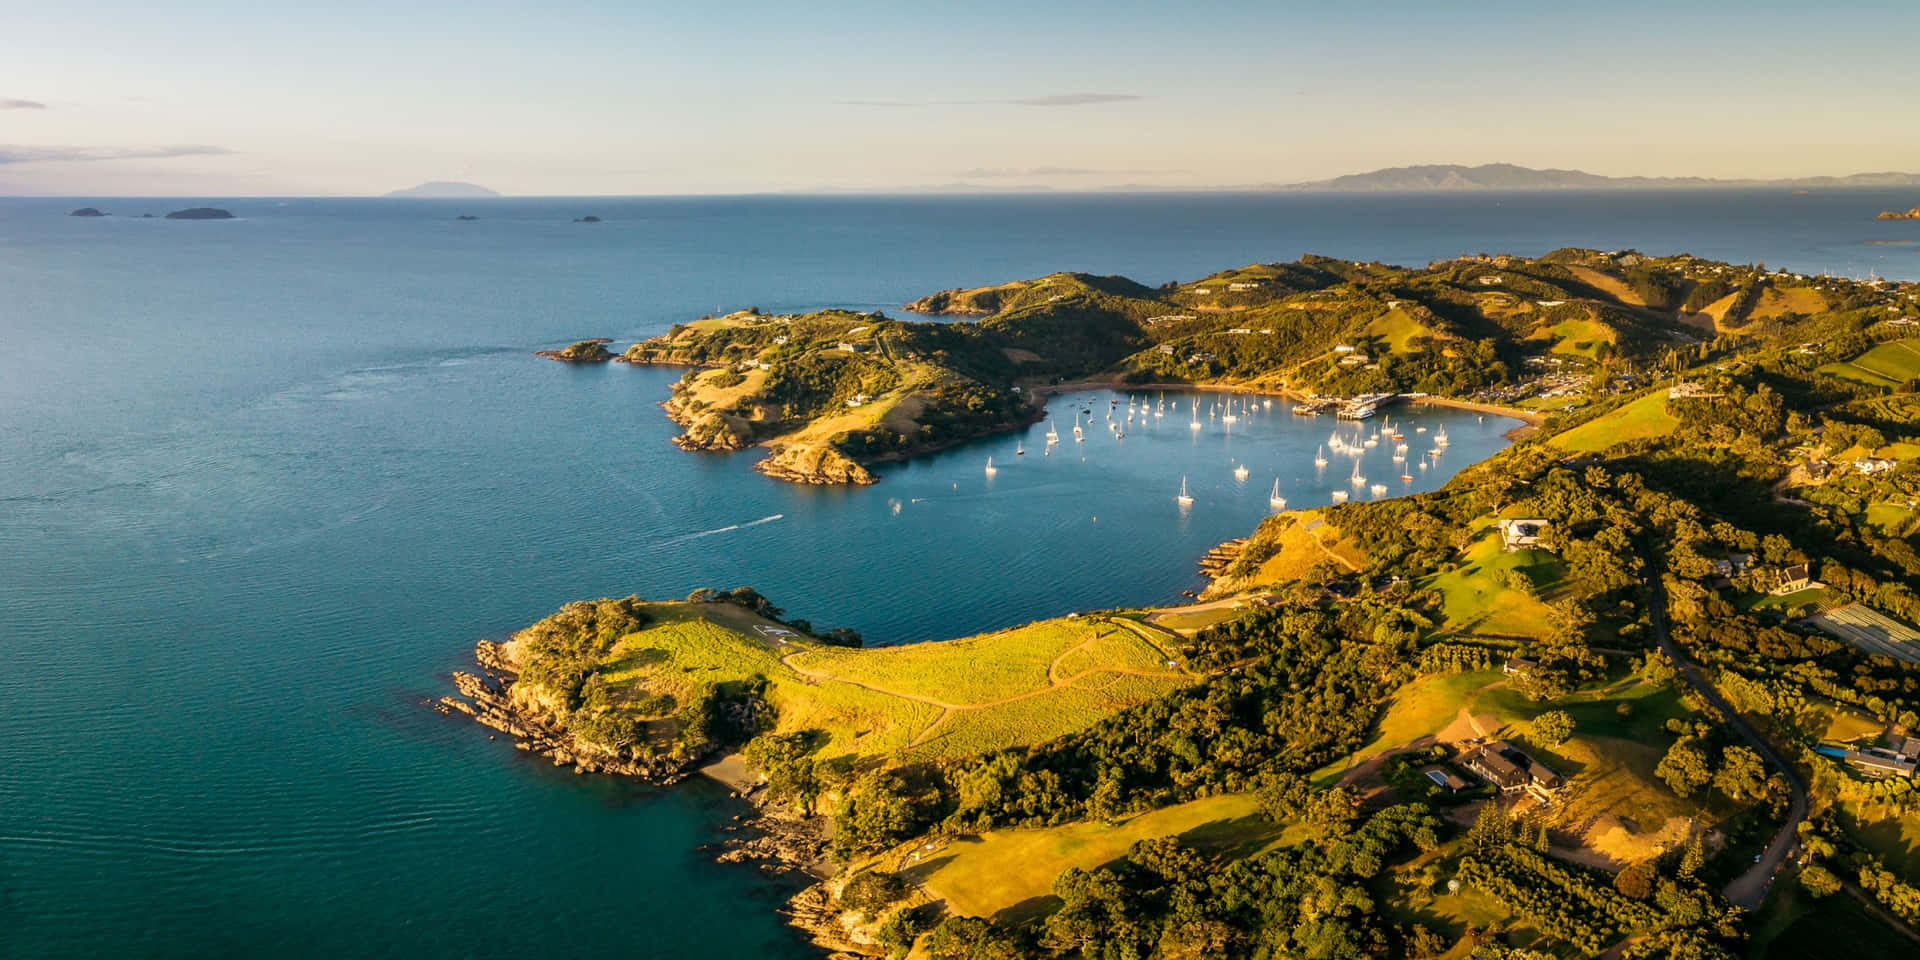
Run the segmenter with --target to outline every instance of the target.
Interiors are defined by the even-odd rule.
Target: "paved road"
[[[1682,674],[1706,700],[1725,716],[1729,725],[1769,764],[1782,771],[1790,789],[1790,807],[1787,819],[1759,860],[1727,886],[1724,892],[1730,901],[1747,910],[1758,909],[1765,897],[1767,885],[1796,842],[1798,825],[1807,818],[1809,807],[1808,790],[1803,779],[1731,706],[1707,680],[1702,670],[1683,655],[1670,636],[1666,613],[1666,596],[1656,565],[1649,555],[1647,584],[1650,598],[1650,617],[1661,649],[1679,668]]]

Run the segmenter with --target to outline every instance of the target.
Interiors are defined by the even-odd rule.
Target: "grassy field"
[[[1902,815],[1898,808],[1849,802],[1839,806],[1839,819],[1847,833],[1882,860],[1887,868],[1910,879],[1920,875],[1920,819]]]
[[[957,914],[1017,920],[1040,913],[1048,906],[1053,880],[1068,868],[1092,869],[1119,859],[1138,840],[1174,835],[1206,851],[1246,856],[1272,845],[1297,839],[1286,829],[1259,816],[1252,795],[1234,794],[1197,800],[1138,815],[1113,823],[1085,822],[1045,828],[995,831],[953,842],[906,867],[928,892]]]
[[[1551,352],[1578,356],[1590,359],[1597,359],[1600,346],[1604,344],[1611,346],[1617,343],[1618,335],[1614,330],[1602,324],[1589,320],[1568,320],[1539,330],[1529,338],[1553,341]]]
[[[1554,702],[1535,703],[1504,684],[1485,689],[1471,700],[1470,711],[1495,715],[1506,724],[1503,736],[1517,738],[1534,757],[1569,779],[1569,786],[1558,795],[1551,820],[1562,828],[1575,832],[1582,845],[1621,864],[1652,856],[1685,834],[1688,818],[1712,819],[1711,811],[1696,799],[1681,800],[1652,773],[1667,748],[1666,720],[1687,715],[1676,687],[1629,679],[1598,684]],[[1575,735],[1568,741],[1550,748],[1529,741],[1529,722],[1541,713],[1556,709],[1566,711],[1575,721]]]
[[[1404,686],[1397,692],[1382,716],[1373,739],[1350,756],[1315,771],[1310,777],[1317,783],[1330,784],[1347,770],[1387,751],[1438,733],[1456,720],[1462,707],[1469,706],[1483,689],[1501,680],[1498,670],[1466,673],[1422,677]]]
[[[1840,378],[1886,388],[1897,388],[1908,380],[1920,377],[1920,338],[1908,338],[1878,345],[1849,361],[1823,365],[1820,371]]]
[[[1845,892],[1816,900],[1783,882],[1775,887],[1784,889],[1774,899],[1783,901],[1778,908],[1791,916],[1784,930],[1769,922],[1754,931],[1749,956],[1755,960],[1898,960],[1920,954],[1920,945],[1882,923]]]
[[[1597,452],[1624,441],[1667,436],[1678,426],[1679,421],[1666,411],[1666,391],[1661,389],[1586,423],[1555,436],[1550,442],[1563,449],[1576,453]]]
[[[916,756],[944,756],[1035,743],[1081,729],[1117,711],[1191,682],[1193,677],[1166,663],[1165,654],[1129,629],[1093,619],[1049,620],[987,635],[889,648],[858,649],[820,646],[797,640],[783,644],[759,635],[754,628],[777,626],[731,604],[649,603],[652,622],[616,643],[601,672],[628,704],[662,693],[682,702],[701,686],[765,677],[782,732],[821,730],[830,736],[821,756],[897,756],[912,745]]]
[[[1364,331],[1365,335],[1382,338],[1391,353],[1406,353],[1412,349],[1411,339],[1421,336],[1431,336],[1433,332],[1402,310],[1392,309],[1368,324]]]
[[[1464,555],[1461,567],[1429,578],[1422,586],[1441,592],[1446,620],[1442,627],[1465,632],[1510,636],[1544,636],[1550,629],[1554,615],[1542,596],[1551,596],[1554,587],[1564,577],[1560,561],[1547,551],[1528,549],[1509,552],[1502,548],[1500,536],[1489,521],[1480,528],[1486,532]],[[1528,596],[1503,582],[1508,570],[1522,570],[1534,584],[1534,595]]]

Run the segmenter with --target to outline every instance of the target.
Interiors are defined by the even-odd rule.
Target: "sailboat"
[[[1366,481],[1360,472],[1358,459],[1354,464],[1354,468],[1349,480],[1353,486],[1358,487],[1364,485]]]
[[[1279,479],[1276,477],[1272,491],[1269,498],[1270,507],[1277,510],[1285,509],[1287,500],[1279,493]]]
[[[991,455],[987,460],[985,468],[985,472],[987,476],[992,476],[996,474],[998,468],[994,466]]]
[[[1264,408],[1271,408],[1273,404],[1272,398],[1267,398],[1263,400],[1262,404]]]
[[[1434,436],[1434,441],[1437,448],[1444,448],[1448,446],[1450,442],[1444,426],[1438,429]]]
[[[1176,502],[1184,506],[1190,505],[1194,502],[1194,498],[1189,495],[1185,476],[1182,479],[1180,494],[1176,498]]]
[[[1058,443],[1059,439],[1059,435],[1052,419],[1053,418],[1049,418],[1048,423],[1049,428],[1045,436],[1046,441],[1050,444]]]
[[[1075,422],[1072,432],[1077,442],[1083,440],[1083,430],[1079,420],[1080,414],[1076,411]]]
[[[1325,452],[1324,445],[1317,450],[1314,462],[1316,467],[1325,467],[1328,462]]]
[[[1197,409],[1197,403],[1192,405],[1191,420],[1189,425],[1191,430],[1197,431],[1202,429],[1202,424],[1198,418]]]
[[[1347,490],[1334,490],[1330,494],[1333,503],[1345,503],[1349,497]]]
[[[1231,412],[1231,408],[1228,409],[1230,410],[1221,417],[1221,421],[1226,424],[1232,424],[1238,422],[1238,416]]]
[[[1017,444],[1016,452],[1016,456],[1024,456],[1025,452],[1023,444]]]
[[[1388,492],[1388,488],[1387,484],[1375,483],[1370,486],[1371,493],[1376,496],[1382,495]]]
[[[1411,474],[1405,472],[1403,467],[1403,472],[1400,478],[1403,482],[1411,482],[1413,478]]]
[[[1245,481],[1248,477],[1250,471],[1246,465],[1241,464],[1235,467],[1234,474],[1236,480]]]

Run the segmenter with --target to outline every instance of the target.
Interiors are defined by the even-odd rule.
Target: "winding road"
[[[1712,706],[1723,714],[1729,725],[1770,765],[1782,771],[1790,789],[1790,806],[1787,819],[1759,859],[1746,871],[1729,883],[1724,892],[1730,901],[1748,911],[1757,910],[1764,900],[1769,883],[1796,843],[1797,828],[1809,813],[1809,795],[1805,781],[1782,756],[1743,719],[1711,684],[1700,667],[1685,657],[1672,639],[1669,631],[1666,610],[1667,597],[1651,552],[1646,557],[1650,617],[1660,648],[1676,665],[1687,680]]]

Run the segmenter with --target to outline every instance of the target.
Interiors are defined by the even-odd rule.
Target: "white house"
[[[1508,551],[1536,547],[1550,522],[1544,519],[1503,519],[1498,524],[1502,536],[1503,548]]]

